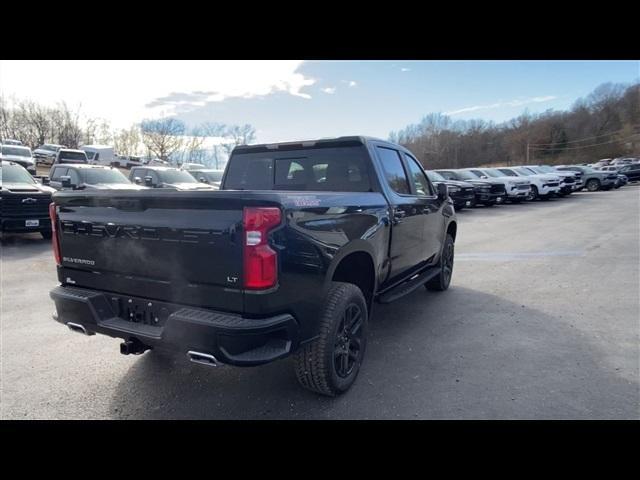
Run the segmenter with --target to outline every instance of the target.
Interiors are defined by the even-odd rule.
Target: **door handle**
[[[394,209],[393,214],[393,224],[396,225],[400,223],[402,223],[403,219],[406,215],[406,211],[399,209]]]

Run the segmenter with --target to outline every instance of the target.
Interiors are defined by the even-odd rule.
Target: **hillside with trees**
[[[612,158],[622,156],[640,156],[640,84],[627,85],[607,83],[599,86],[589,95],[576,101],[569,111],[548,111],[535,115],[527,112],[507,122],[496,124],[482,120],[455,121],[443,114],[433,113],[425,116],[420,122],[390,134],[390,140],[401,144],[410,149],[427,168],[460,168],[483,165],[558,164],[591,163],[603,158]]]

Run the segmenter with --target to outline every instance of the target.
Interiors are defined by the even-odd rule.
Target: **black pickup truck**
[[[329,396],[345,392],[357,377],[365,352],[368,322],[374,302],[389,303],[424,285],[431,290],[447,290],[451,279],[457,226],[455,212],[444,184],[435,189],[413,154],[400,146],[368,137],[342,137],[328,140],[235,147],[230,158],[219,191],[186,191],[173,188],[159,188],[142,191],[62,191],[55,193],[51,219],[55,230],[53,245],[60,285],[50,292],[58,311],[53,317],[71,329],[89,335],[96,333],[122,338],[121,353],[138,354],[147,350],[186,355],[194,362],[214,366],[221,363],[242,366],[259,365],[292,355],[297,378],[304,387]]]
[[[49,219],[49,206],[51,202],[51,196],[54,190],[48,186],[35,180],[26,169],[16,163],[0,159],[0,232],[17,233],[39,232],[45,240],[52,238],[51,223]]]

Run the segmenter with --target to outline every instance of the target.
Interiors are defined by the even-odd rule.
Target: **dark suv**
[[[629,182],[635,182],[640,181],[640,163],[636,163],[634,164],[626,165],[622,167],[618,170],[618,173],[624,175],[628,178]]]

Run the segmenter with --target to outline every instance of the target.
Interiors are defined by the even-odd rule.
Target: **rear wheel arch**
[[[350,283],[356,285],[362,292],[370,309],[377,285],[376,284],[376,273],[374,261],[370,253],[362,250],[358,250],[347,254],[337,261],[334,268],[328,277],[328,282],[337,282]]]

